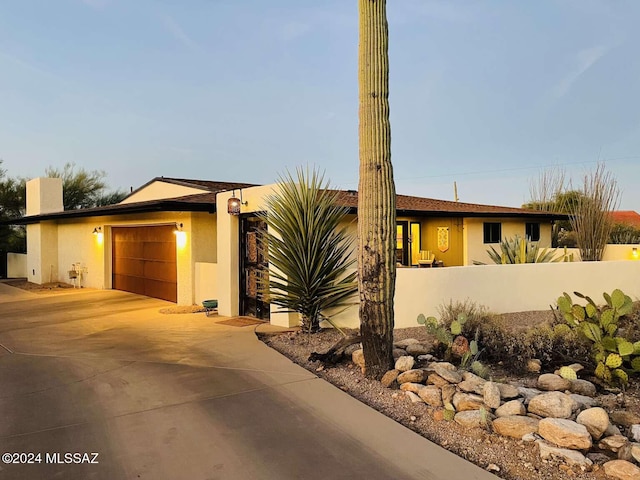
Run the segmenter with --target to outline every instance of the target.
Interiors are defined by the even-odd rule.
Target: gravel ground
[[[319,362],[308,362],[310,352],[324,352],[340,338],[339,332],[324,329],[321,333],[311,335],[297,331],[271,335],[260,335],[263,341],[295,362],[335,385],[359,400],[437,444],[485,469],[497,466],[500,471],[493,471],[496,475],[509,480],[526,480],[571,478],[589,480],[608,478],[600,465],[594,464],[590,471],[582,471],[577,467],[570,468],[561,462],[540,460],[537,445],[504,437],[482,429],[464,429],[454,422],[434,421],[431,416],[432,409],[424,404],[412,404],[400,390],[384,388],[379,382],[365,378],[358,367],[348,360],[336,366],[324,368]],[[493,380],[517,383],[526,386],[535,386],[536,377],[514,377],[492,368]],[[395,341],[406,338],[429,339],[428,334],[423,327],[395,330]],[[540,321],[540,317],[528,312],[521,314],[510,314],[508,319],[520,327]],[[610,398],[608,403],[616,403]]]

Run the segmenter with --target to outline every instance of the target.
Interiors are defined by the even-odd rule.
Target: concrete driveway
[[[496,479],[493,475],[464,461],[365,406],[265,346],[256,339],[253,327],[225,327],[203,314],[164,315],[158,310],[172,305],[162,301],[116,291],[78,291],[48,295],[28,294],[0,283],[0,454],[4,454],[0,469],[0,479],[276,479],[451,479]],[[19,463],[6,463],[6,453],[13,453],[11,460]]]

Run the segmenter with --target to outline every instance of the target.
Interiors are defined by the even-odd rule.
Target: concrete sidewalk
[[[0,464],[0,478],[14,479],[53,478],[78,479],[324,479],[328,478],[409,479],[496,479],[493,475],[453,455],[361,403],[265,346],[256,337],[252,327],[230,327],[217,324],[216,319],[203,314],[161,315],[159,310],[172,304],[117,291],[79,291],[73,294],[25,297],[18,291],[14,301],[0,303],[0,419],[0,452],[40,452],[42,461],[30,464]],[[64,453],[95,453],[99,463],[64,463]]]

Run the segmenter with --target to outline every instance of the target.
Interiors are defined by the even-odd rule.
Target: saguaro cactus
[[[386,15],[386,0],[359,0],[359,154],[360,158],[358,208],[358,261],[361,333],[366,366],[366,375],[371,378],[379,378],[393,366],[392,350],[394,321],[393,316],[395,281],[396,198],[391,160],[388,91],[388,29]]]

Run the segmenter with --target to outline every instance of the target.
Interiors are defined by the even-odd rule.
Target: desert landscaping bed
[[[349,359],[359,345],[351,346],[346,360],[332,367],[308,360],[310,353],[326,351],[340,339],[340,334],[330,328],[313,335],[297,331],[260,336],[265,343],[300,365],[361,401],[444,448],[506,479],[520,480],[574,478],[579,479],[640,478],[640,470],[632,452],[640,458],[640,445],[633,439],[632,424],[640,423],[640,406],[638,389],[633,380],[626,392],[612,391],[597,387],[581,372],[575,388],[543,365],[540,373],[515,374],[499,364],[490,365],[490,384],[485,388],[486,382],[473,374],[459,370],[416,348],[407,347],[411,342],[432,350],[433,340],[424,327],[395,330],[396,357],[404,356],[409,371],[390,373],[388,377],[401,376],[386,387],[380,382],[365,378],[360,367]],[[602,407],[610,417],[608,431],[585,435],[584,418],[601,410],[589,407]],[[509,314],[508,319],[518,329],[524,329],[549,320],[550,312],[524,312],[519,314]],[[530,397],[537,394],[554,404],[570,405],[569,410],[560,419],[529,406]],[[515,427],[502,418],[496,422],[496,407],[508,403],[507,407],[524,408],[517,415]],[[442,397],[448,395],[450,401],[455,391],[456,418],[445,420]],[[482,389],[498,391],[497,386],[506,393],[504,397],[487,401]],[[565,432],[556,433],[566,427],[569,431],[577,429],[583,445],[566,438]],[[442,374],[444,367],[465,378],[453,378],[443,382],[436,369]],[[522,435],[523,424],[534,425],[533,433]],[[605,469],[616,476],[606,476],[604,464],[623,457],[625,462],[609,463]],[[576,397],[572,390],[593,396]],[[541,421],[545,439],[537,428]],[[498,431],[507,432],[511,436],[499,435]],[[589,410],[578,419],[578,413]],[[407,375],[415,377],[407,381]]]

